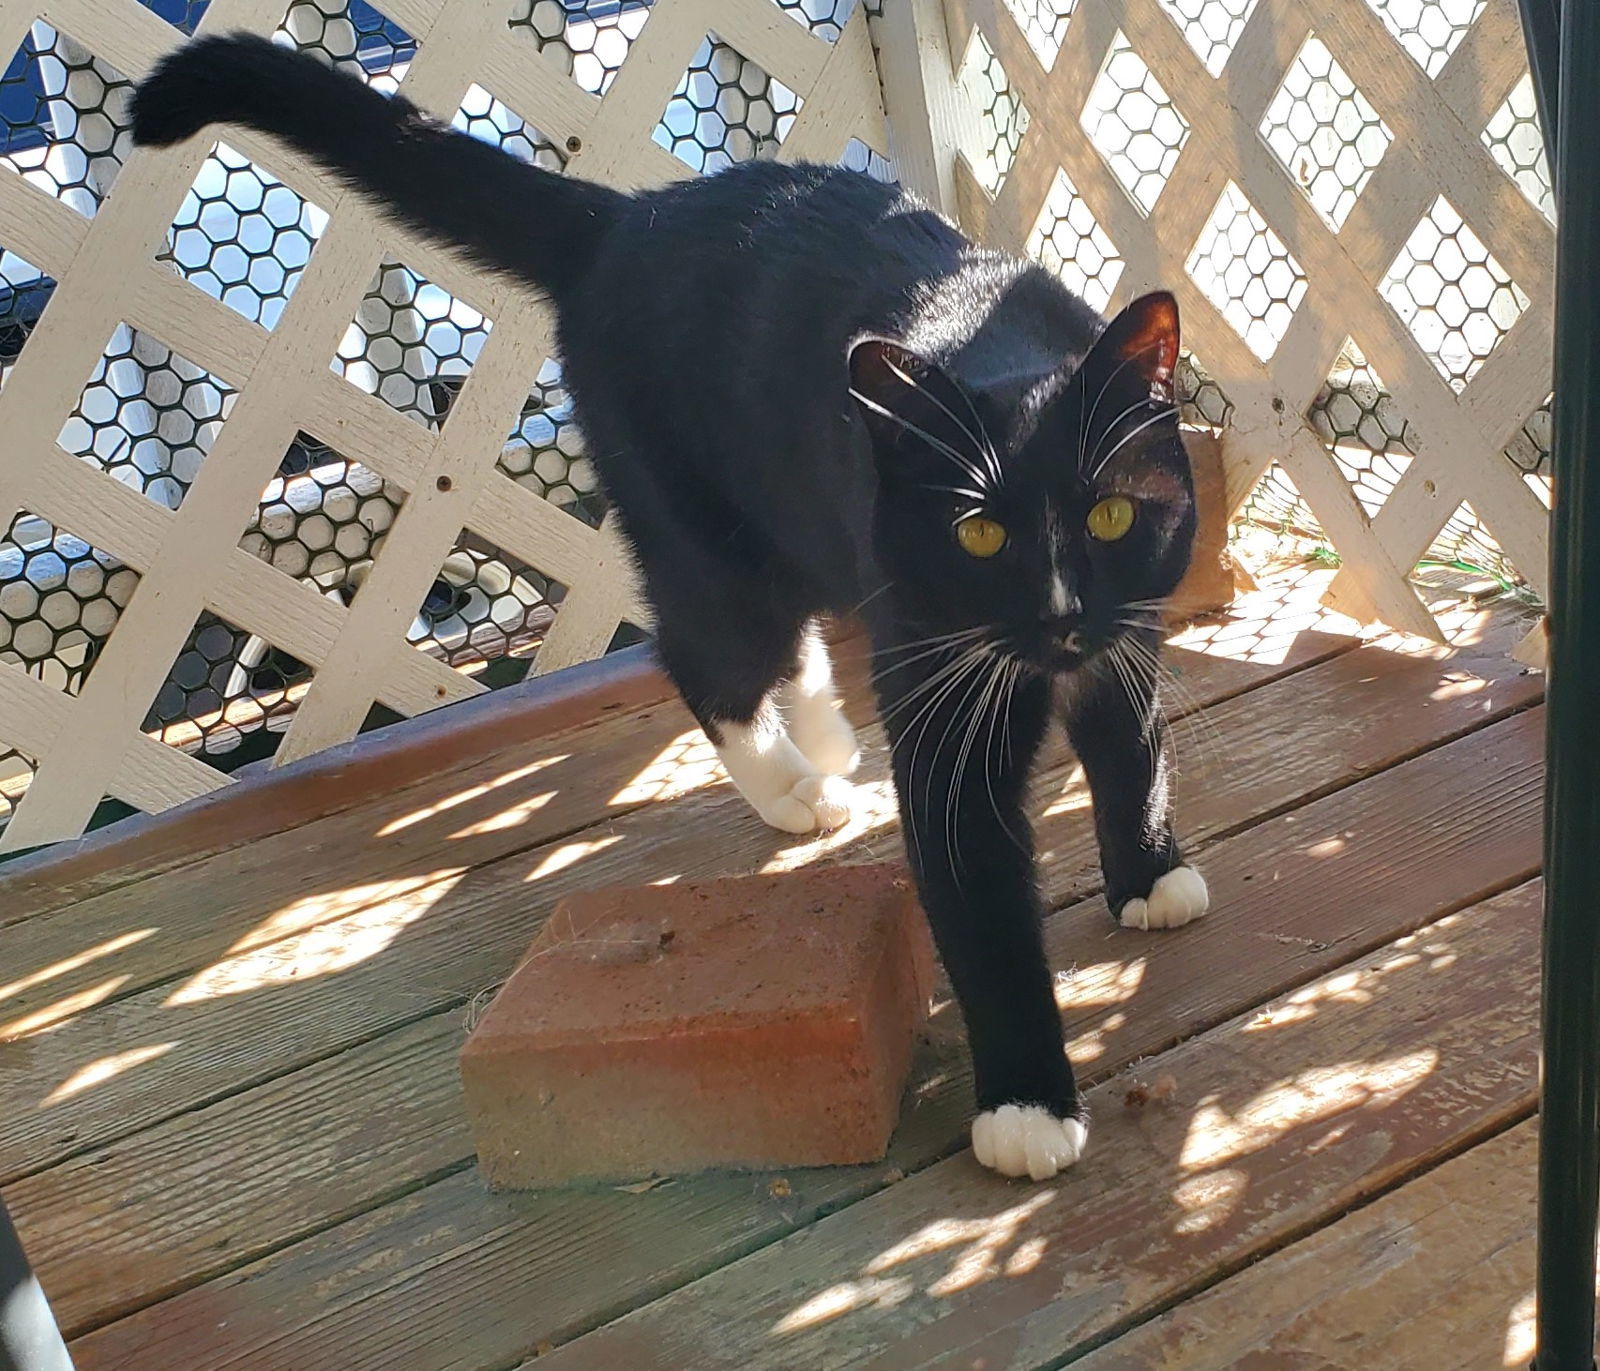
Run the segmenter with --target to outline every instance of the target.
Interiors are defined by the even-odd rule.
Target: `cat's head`
[[[896,341],[879,337],[859,338],[849,351],[851,389],[871,436],[880,481],[874,530],[875,552],[893,587],[897,607],[927,637],[971,631],[1007,655],[1045,671],[1070,671],[1104,652],[1129,630],[1159,623],[1159,603],[1176,588],[1188,565],[1196,523],[1189,461],[1179,436],[1174,384],[1180,337],[1176,302],[1160,291],[1130,303],[1083,351],[1045,370],[975,384]]]

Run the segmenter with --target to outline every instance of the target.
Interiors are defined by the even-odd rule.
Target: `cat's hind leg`
[[[816,620],[808,623],[801,635],[796,670],[778,687],[777,698],[790,738],[808,760],[825,775],[850,776],[860,763],[860,752],[854,730],[839,707],[827,647]]]

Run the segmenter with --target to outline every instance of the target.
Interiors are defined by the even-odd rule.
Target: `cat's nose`
[[[1071,651],[1077,651],[1081,642],[1078,618],[1075,614],[1044,614],[1040,616],[1041,627],[1049,640]]]

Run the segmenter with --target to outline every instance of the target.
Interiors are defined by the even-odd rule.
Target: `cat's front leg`
[[[854,731],[840,708],[827,647],[819,624],[812,620],[801,635],[795,672],[778,688],[778,700],[791,739],[803,755],[824,775],[847,777],[855,772],[862,756]]]
[[[894,773],[908,854],[926,912],[967,1027],[979,1112],[972,1126],[973,1149],[980,1163],[1005,1175],[1045,1179],[1078,1160],[1087,1139],[1086,1113],[1064,1048],[1061,1024],[1042,940],[1042,905],[1035,878],[1031,828],[1023,805],[1027,779],[1049,718],[1048,683],[1001,657],[981,651],[963,658],[949,653],[880,677],[880,701],[893,746]]]
[[[1178,928],[1204,915],[1210,906],[1206,884],[1197,869],[1184,863],[1174,832],[1170,740],[1166,720],[1155,698],[1157,644],[1152,633],[1139,649],[1126,649],[1119,669],[1105,658],[1089,665],[1064,693],[1062,713],[1069,738],[1083,766],[1092,796],[1108,908],[1124,927],[1145,930]]]

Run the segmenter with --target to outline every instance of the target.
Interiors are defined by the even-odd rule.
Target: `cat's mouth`
[[[1036,666],[1050,674],[1068,673],[1080,668],[1093,656],[1095,651],[1088,638],[1080,629],[1060,636],[1048,638],[1029,654]]]

